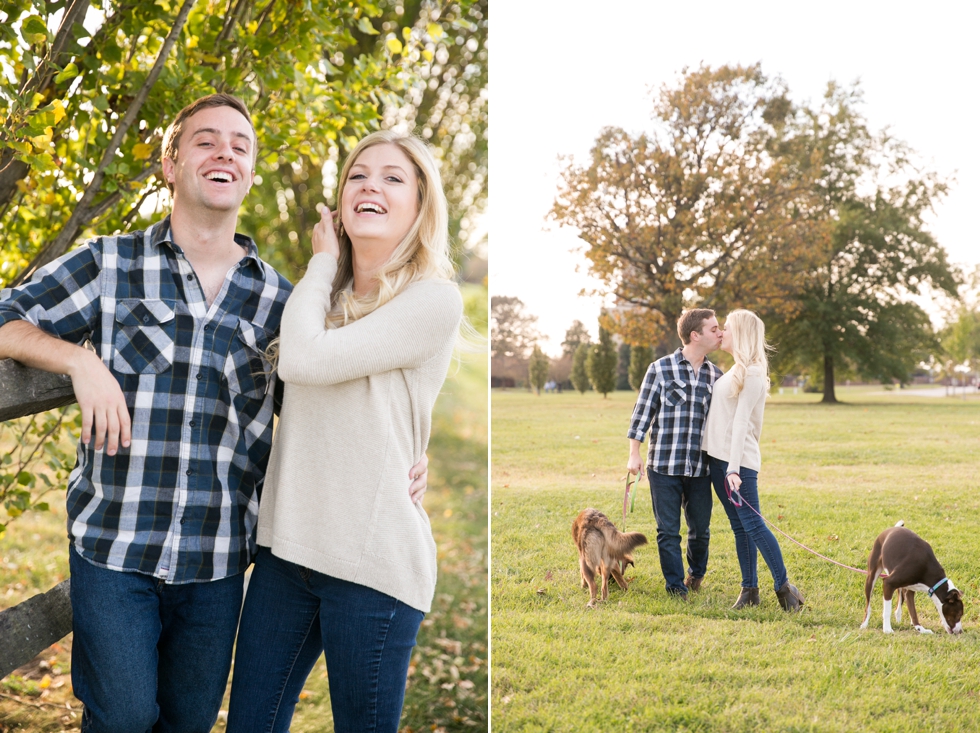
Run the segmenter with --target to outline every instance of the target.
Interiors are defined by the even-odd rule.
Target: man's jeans
[[[144,574],[106,569],[86,561],[72,547],[69,552],[74,639],[72,649],[72,681],[75,696],[85,704],[81,727],[84,733],[208,733],[215,724],[226,686],[242,599],[244,574],[211,582],[170,585]]]
[[[710,534],[709,529],[712,505],[710,476],[696,477],[672,476],[658,473],[648,468],[648,475],[657,527],[657,542],[661,566],[668,594],[686,595],[684,565],[681,553],[680,520],[682,510],[688,527],[686,556],[689,575],[699,579],[705,575],[707,566]]]
[[[778,541],[757,512],[761,512],[758,489],[758,472],[741,466],[739,473],[742,483],[738,492],[742,499],[742,506],[736,506],[730,501],[725,486],[728,463],[712,457],[710,461],[710,472],[715,492],[727,514],[735,537],[735,544],[742,577],[742,587],[758,587],[757,564],[757,550],[762,553],[773,577],[774,589],[778,590],[787,581],[787,573]]]
[[[306,680],[321,653],[326,653],[334,732],[341,733],[397,733],[411,655],[424,614],[383,592],[311,570],[274,556],[268,548],[260,546],[247,592],[236,653],[227,730],[231,733],[285,733]]]

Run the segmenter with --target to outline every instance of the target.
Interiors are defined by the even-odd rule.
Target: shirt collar
[[[182,249],[173,240],[170,215],[146,228],[145,239],[151,246],[156,247],[166,244],[176,252],[182,253]],[[246,250],[245,257],[251,259],[255,265],[260,266],[260,260],[257,247],[250,237],[236,232],[234,236],[236,242]]]

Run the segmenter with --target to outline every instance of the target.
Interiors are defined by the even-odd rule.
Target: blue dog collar
[[[947,582],[949,578],[944,578],[934,585],[928,592],[928,596],[931,597],[942,584]]]

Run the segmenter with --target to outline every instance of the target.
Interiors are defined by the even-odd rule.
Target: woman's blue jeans
[[[773,577],[774,589],[778,590],[787,581],[787,573],[778,542],[761,517],[750,509],[750,505],[761,514],[758,490],[758,472],[744,467],[740,468],[739,475],[742,482],[738,493],[743,499],[743,506],[736,506],[730,501],[725,488],[725,479],[728,466],[727,462],[710,457],[710,474],[714,489],[727,515],[735,537],[735,544],[742,577],[742,587],[749,588],[758,587],[757,564],[757,550],[761,553]]]
[[[73,612],[72,680],[75,696],[85,704],[80,729],[88,733],[209,733],[217,718],[226,686],[241,605],[244,573],[216,581],[174,585],[145,574],[108,569],[88,562],[71,547],[68,554],[71,572],[70,594]]]
[[[247,590],[236,650],[227,732],[279,733],[288,731],[292,716],[307,677],[323,651],[326,656],[334,730],[338,733],[398,732],[410,658],[424,613],[379,591],[313,571],[274,556],[268,548],[260,546]]]

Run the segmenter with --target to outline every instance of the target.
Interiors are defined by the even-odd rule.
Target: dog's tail
[[[898,527],[904,527],[904,520],[900,520],[893,526]]]
[[[611,549],[618,555],[624,555],[630,553],[637,547],[648,544],[648,541],[645,535],[639,532],[633,532],[623,533],[615,530],[606,535],[606,539]]]

